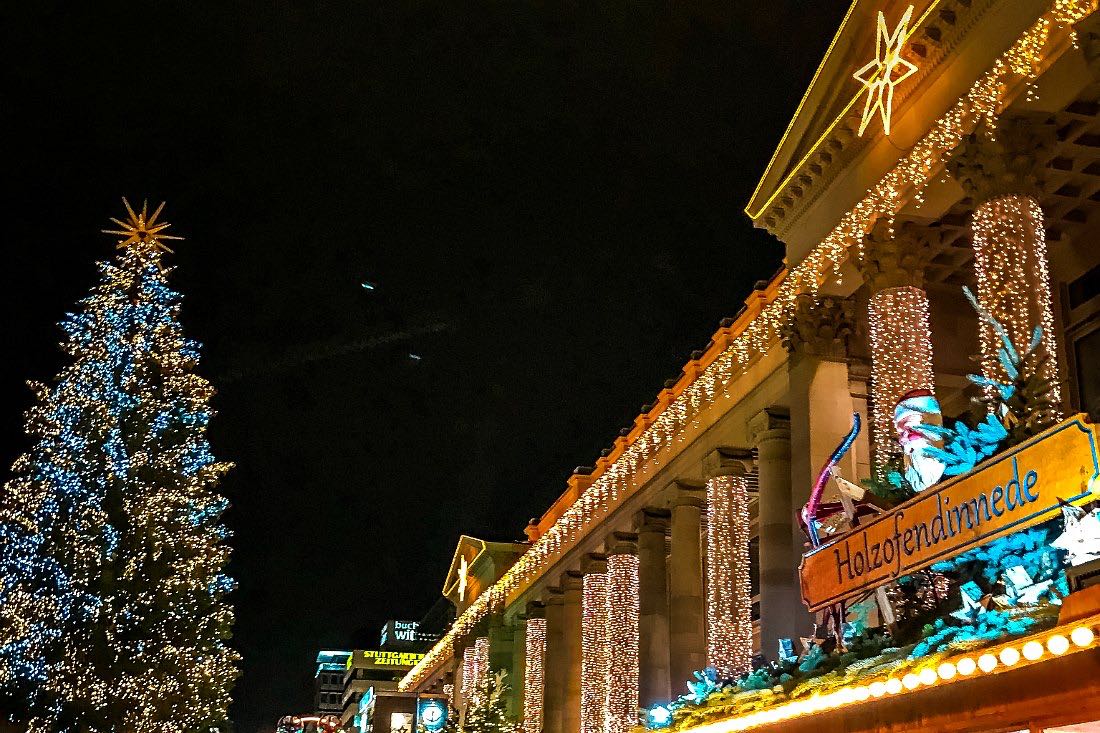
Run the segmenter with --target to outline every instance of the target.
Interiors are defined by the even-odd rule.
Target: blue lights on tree
[[[116,260],[100,264],[101,281],[61,323],[67,337],[61,346],[71,360],[50,385],[32,384],[38,402],[26,415],[26,430],[34,446],[14,463],[12,479],[0,489],[0,686],[21,709],[19,716],[28,731],[57,733],[192,732],[224,729],[237,656],[227,645],[233,617],[227,598],[235,583],[223,572],[229,556],[227,529],[220,522],[227,503],[215,490],[230,464],[215,461],[206,436],[213,387],[195,372],[200,346],[185,337],[178,318],[181,297],[167,285],[168,270],[162,266],[166,224],[128,207]]]

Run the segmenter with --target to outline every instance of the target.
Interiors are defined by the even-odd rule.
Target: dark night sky
[[[112,241],[97,231],[120,210],[119,196],[168,200],[167,216],[188,239],[177,248],[175,283],[186,295],[184,318],[189,333],[206,344],[203,372],[220,388],[212,436],[217,456],[238,463],[223,489],[231,501],[238,619],[234,643],[245,656],[233,714],[240,733],[249,733],[307,705],[312,655],[390,617],[418,618],[436,598],[458,533],[512,540],[557,497],[572,466],[590,463],[712,332],[721,317],[735,315],[753,282],[777,270],[782,248],[746,220],[743,206],[848,5],[846,0],[547,2],[542,0],[431,2],[425,0],[87,3],[5,3],[0,15],[4,199],[0,460],[6,466],[24,447],[21,413],[31,403],[23,379],[49,379],[61,365],[56,321],[95,282],[94,260],[111,255]]]

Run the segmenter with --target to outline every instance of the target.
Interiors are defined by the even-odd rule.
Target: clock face
[[[446,711],[443,705],[435,703],[430,703],[422,705],[420,713],[422,726],[428,731],[438,731],[444,727],[446,720]]]

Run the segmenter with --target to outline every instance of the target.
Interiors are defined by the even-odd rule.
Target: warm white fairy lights
[[[539,733],[542,729],[542,714],[544,701],[546,638],[546,620],[542,618],[529,618],[526,623],[525,650],[525,666],[523,700],[523,733]]]
[[[581,733],[605,733],[607,718],[609,671],[608,640],[608,578],[604,572],[588,572],[583,577],[582,604],[581,675]]]
[[[763,709],[752,713],[683,730],[693,733],[733,733],[826,711],[874,701],[887,696],[895,696],[919,691],[924,688],[960,682],[977,674],[993,674],[1026,665],[1043,662],[1043,636],[1036,636],[1026,641],[1010,643],[980,655],[976,662],[972,655],[966,655],[942,662],[936,667],[925,667],[900,675],[859,684],[828,693],[818,694]],[[1092,648],[1097,639],[1091,623],[1076,627],[1070,634],[1071,639],[1077,634],[1073,644],[1077,651]],[[1070,652],[1069,640],[1063,635],[1057,633],[1045,638],[1048,650],[1052,643],[1065,654]]]
[[[1044,367],[1043,376],[1052,381],[1052,402],[1060,404],[1060,390],[1057,384],[1057,353],[1054,341],[1054,323],[1047,260],[1047,250],[1042,209],[1035,199],[1026,195],[1006,195],[980,204],[973,213],[972,228],[979,302],[1003,324],[1017,349],[1026,349],[1036,325],[1043,328],[1043,345],[1049,358]],[[981,326],[982,367],[984,376],[1010,382],[997,357],[1002,342],[989,324],[983,322]]]
[[[455,641],[470,633],[487,614],[500,610],[517,597],[643,483],[647,472],[670,459],[673,451],[686,442],[686,431],[699,430],[701,413],[731,396],[730,387],[746,365],[776,345],[788,310],[800,293],[816,293],[820,285],[839,272],[852,246],[861,247],[864,235],[878,217],[891,215],[943,170],[943,162],[979,121],[994,120],[1011,92],[1032,77],[1053,52],[1065,47],[1053,41],[1057,32],[1072,35],[1070,25],[1094,10],[1094,0],[1057,0],[1057,5],[1031,26],[907,153],[796,267],[779,275],[732,326],[720,328],[705,355],[685,366],[685,375],[675,388],[662,391],[653,410],[638,418],[630,437],[620,439],[611,455],[600,460],[588,486],[497,583],[478,596],[458,618],[452,628],[400,682],[400,690],[414,690],[453,656]]]
[[[907,286],[882,289],[871,297],[868,309],[872,358],[871,372],[874,452],[876,465],[883,465],[897,447],[893,421],[894,406],[901,396],[913,389],[933,390],[934,384],[928,298],[926,292],[920,288]]]
[[[707,554],[706,572],[707,610],[707,664],[718,671],[722,678],[735,679],[751,670],[753,630],[751,616],[751,596],[749,558],[750,531],[748,485],[744,476],[719,476],[707,481],[707,528],[706,532]]]
[[[489,637],[477,637],[473,644],[467,647],[463,653],[462,676],[462,686],[461,693],[463,700],[463,704],[467,706],[474,702],[478,690],[483,688],[489,677]]]
[[[607,562],[607,652],[609,658],[607,692],[607,733],[626,733],[638,726],[639,688],[639,560],[635,554],[621,553],[610,555]]]

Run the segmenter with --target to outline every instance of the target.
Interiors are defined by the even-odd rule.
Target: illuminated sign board
[[[410,668],[416,665],[426,655],[419,653],[378,650],[360,650],[347,660],[347,669],[350,669],[360,663],[375,667],[405,667]]]
[[[812,612],[868,591],[887,582],[1002,536],[1051,519],[1060,511],[1060,501],[1079,504],[1094,497],[1089,489],[1100,490],[1100,459],[1098,455],[1097,428],[1078,416],[1000,455],[971,472],[931,488],[804,556],[799,569],[803,601]]]
[[[428,733],[436,733],[446,726],[448,715],[447,706],[444,701],[437,698],[422,698],[418,705],[418,730],[422,729]]]
[[[396,644],[403,644],[414,643],[419,640],[418,631],[420,622],[412,621],[391,620],[386,623],[381,632],[380,646],[384,648]]]

